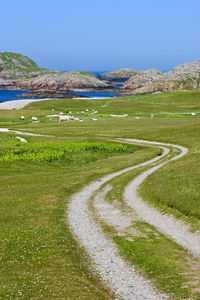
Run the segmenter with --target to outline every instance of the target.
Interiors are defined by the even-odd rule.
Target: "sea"
[[[20,97],[20,95],[28,91],[26,90],[0,90],[0,103],[3,102],[15,100],[19,100],[19,102],[22,98],[23,100],[27,99],[30,99],[30,97]],[[118,93],[110,92],[72,92],[78,95],[77,96],[77,97],[80,95],[87,97],[94,98],[103,98],[112,97]],[[92,73],[97,76],[108,71],[89,71]],[[119,83],[116,83],[116,88],[118,88],[123,85]],[[40,98],[35,98],[34,96],[34,99],[38,99]],[[67,95],[67,92],[66,93]]]

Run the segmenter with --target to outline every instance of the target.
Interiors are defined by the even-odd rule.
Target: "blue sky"
[[[128,67],[139,69],[144,69],[155,67],[161,70],[167,70],[183,62],[189,62],[200,58],[200,0],[194,0],[69,0],[1,0],[0,37],[0,51],[8,51],[21,53],[34,59],[39,66],[62,70],[113,70]]]

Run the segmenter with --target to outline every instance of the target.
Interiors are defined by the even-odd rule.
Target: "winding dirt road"
[[[163,151],[161,155],[142,163],[116,172],[106,176],[101,179],[91,183],[81,191],[73,195],[67,211],[69,226],[80,243],[86,250],[93,262],[101,277],[114,292],[119,297],[126,300],[157,299],[167,299],[167,296],[156,291],[149,281],[144,278],[118,254],[118,250],[113,242],[107,238],[88,207],[88,203],[94,193],[100,189],[102,185],[117,176],[140,167],[147,166],[151,167],[142,173],[129,183],[124,192],[124,199],[129,206],[136,212],[139,218],[152,225],[160,231],[194,254],[195,256],[200,257],[200,236],[189,231],[186,225],[183,224],[171,216],[161,214],[157,209],[151,207],[138,196],[137,191],[141,183],[151,174],[166,164],[172,161],[180,158],[187,154],[188,149],[182,146],[134,139],[118,139],[118,141],[131,144],[135,144],[146,145],[159,148]],[[119,211],[115,210],[115,219],[112,220],[115,227],[122,227],[122,222],[126,226],[127,219],[123,218]],[[25,135],[34,135],[34,134],[16,131],[11,131],[5,128],[1,131]],[[179,154],[167,159],[171,149],[179,150]],[[108,213],[101,212],[99,214],[104,221],[108,218]],[[104,188],[103,197],[110,190]],[[158,162],[165,157],[165,160],[160,163]],[[99,209],[101,209],[101,202],[99,205]]]
[[[124,198],[127,204],[138,214],[139,218],[154,226],[163,233],[168,236],[182,246],[190,251],[196,256],[200,257],[200,236],[189,231],[186,225],[183,224],[172,216],[164,215],[154,208],[151,207],[146,203],[137,195],[137,191],[140,185],[145,179],[148,176],[169,162],[180,158],[187,154],[188,149],[182,146],[141,140],[129,139],[117,139],[122,142],[133,144],[147,145],[163,149],[162,155],[156,157],[139,165],[133,166],[106,176],[101,179],[90,184],[81,191],[72,196],[68,209],[68,220],[70,227],[82,246],[84,246],[95,265],[101,277],[116,294],[120,297],[127,300],[138,299],[164,299],[168,296],[159,293],[152,287],[150,282],[138,275],[133,266],[131,266],[121,258],[114,243],[106,237],[101,228],[96,222],[91,212],[88,207],[88,202],[96,191],[105,183],[117,176],[134,169],[144,166],[150,165],[149,169],[138,176],[126,187],[124,194]],[[179,150],[179,154],[164,160],[159,165],[158,161],[169,154],[171,149]],[[118,212],[119,223],[121,219]],[[106,193],[104,190],[104,197]]]

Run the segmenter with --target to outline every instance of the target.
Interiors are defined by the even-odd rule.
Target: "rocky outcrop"
[[[60,90],[77,91],[90,90],[94,89],[99,90],[111,88],[113,88],[113,85],[104,81],[99,80],[96,76],[92,76],[87,74],[83,74],[80,72],[69,72],[67,73],[55,74],[39,76],[30,80],[24,80],[18,81],[15,83],[18,88],[32,90],[44,89],[53,90]]]
[[[131,76],[134,76],[140,73],[140,71],[131,69],[132,68],[127,68],[125,69],[121,69],[117,71],[109,72],[101,74],[98,77],[99,79],[104,80],[111,82],[124,82],[131,78]]]
[[[21,97],[34,98],[51,98],[60,99],[78,98],[86,97],[87,96],[80,95],[74,94],[76,93],[71,93],[62,91],[42,90],[34,90],[36,91],[31,91],[21,94],[18,96],[16,97],[23,98]]]
[[[176,67],[170,71],[165,73],[162,73],[155,69],[151,69],[146,71],[144,71],[137,75],[132,77],[126,82],[122,88],[124,94],[128,95],[139,94],[151,93],[158,92],[167,92],[187,90],[200,90],[200,60],[192,63],[188,63],[182,64]]]
[[[16,89],[39,90],[43,89],[50,90],[67,90],[71,91],[98,90],[103,90],[115,88],[113,84],[99,79],[93,74],[88,72],[74,71],[65,73],[46,69],[40,68],[31,60],[27,57],[20,54],[6,52],[0,53],[0,89]]]
[[[190,63],[185,63],[178,66],[166,73],[162,73],[155,69],[151,69],[144,71],[129,69],[123,69],[114,72],[104,73],[97,78],[94,74],[88,72],[74,71],[65,73],[42,68],[40,68],[29,58],[20,54],[7,52],[0,52],[0,89],[10,89],[41,90],[64,91],[108,91],[121,92],[125,95],[130,95],[147,93],[176,91],[187,90],[200,90],[200,60]],[[114,83],[124,82],[123,88],[116,90]]]
[[[133,76],[124,84],[123,89],[129,89],[133,90],[141,88],[152,83],[153,81],[154,80],[162,77],[162,73],[156,69],[148,69],[150,70],[142,71],[138,74],[134,76]]]

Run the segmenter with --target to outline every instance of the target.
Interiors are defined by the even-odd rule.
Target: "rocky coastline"
[[[168,72],[163,73],[156,69],[143,70],[123,69],[116,71],[102,74],[97,77],[93,74],[89,72],[80,71],[62,72],[41,68],[40,68],[29,58],[20,54],[7,52],[0,52],[0,89],[21,90],[31,90],[30,97],[49,97],[61,98],[65,95],[62,93],[67,91],[74,92],[120,92],[122,96],[141,94],[156,93],[180,91],[193,90],[200,90],[200,60],[190,63],[185,63],[178,66]],[[117,88],[115,87],[116,83],[123,83],[123,87]]]
[[[41,98],[49,98],[62,99],[71,98],[69,99],[76,98],[90,98],[82,95],[78,95],[74,93],[66,92],[62,91],[42,90],[35,90],[33,91],[29,91],[25,93],[21,94],[16,97],[21,98]]]

